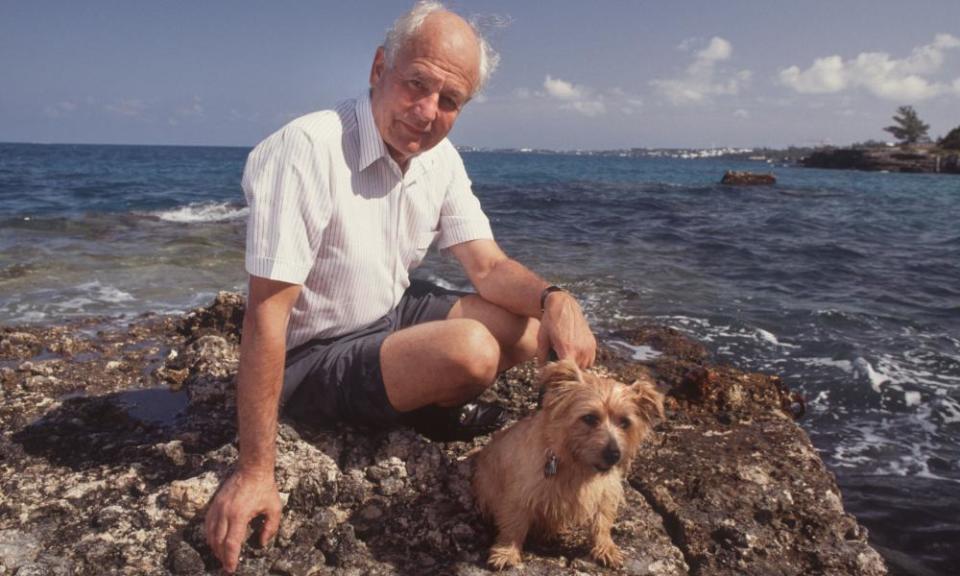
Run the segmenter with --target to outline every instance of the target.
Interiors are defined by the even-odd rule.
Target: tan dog
[[[473,490],[481,512],[495,522],[497,535],[488,563],[497,570],[520,564],[523,544],[530,530],[553,535],[577,526],[588,526],[592,537],[592,556],[603,565],[614,566],[622,564],[623,554],[613,541],[610,532],[623,498],[622,478],[629,468],[639,446],[657,418],[663,418],[663,397],[650,382],[637,381],[630,386],[580,370],[571,360],[548,364],[539,378],[545,392],[542,409],[495,435],[489,444],[476,456],[473,483]]]

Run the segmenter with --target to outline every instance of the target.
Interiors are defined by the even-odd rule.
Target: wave
[[[235,220],[246,217],[249,211],[247,207],[232,203],[224,202],[205,202],[201,203],[193,203],[173,209],[153,212],[149,214],[165,221],[183,223],[216,222]]]

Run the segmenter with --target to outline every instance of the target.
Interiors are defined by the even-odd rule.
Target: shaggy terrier
[[[498,570],[520,564],[523,544],[530,530],[547,535],[560,533],[578,526],[588,526],[592,539],[592,557],[606,566],[620,566],[624,556],[611,537],[611,529],[623,498],[622,478],[628,472],[639,446],[657,418],[663,418],[663,395],[655,390],[651,381],[638,381],[630,385],[582,371],[571,361],[565,360],[547,365],[541,373],[540,383],[544,390],[543,408],[499,433],[475,457],[473,489],[481,513],[495,522],[497,536],[489,557],[489,565]]]

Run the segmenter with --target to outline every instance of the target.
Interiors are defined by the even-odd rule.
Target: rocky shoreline
[[[835,148],[819,149],[800,160],[801,166],[815,168],[914,173],[927,173],[960,174],[960,153],[933,149],[926,147],[906,148]]]
[[[59,326],[0,327],[0,472],[0,575],[191,574],[216,573],[218,565],[203,542],[203,508],[236,459],[233,387],[243,303],[236,294],[221,293],[213,304],[180,317],[143,316],[129,321],[91,319]],[[527,574],[887,574],[882,558],[868,545],[866,531],[844,509],[837,484],[794,419],[802,410],[802,402],[787,391],[778,378],[711,365],[703,347],[669,328],[646,326],[617,335],[617,340],[661,352],[654,360],[636,362],[624,346],[603,346],[599,367],[629,381],[640,371],[651,371],[667,394],[668,417],[643,449],[628,479],[627,502],[612,535],[628,557],[621,571],[606,570],[589,560],[583,534],[527,544],[524,567],[513,572]],[[342,426],[323,429],[282,420],[278,436],[277,480],[286,506],[278,538],[266,549],[245,545],[239,574],[309,575],[314,574],[489,574],[483,562],[494,533],[477,517],[469,490],[470,452],[487,441],[434,443],[407,429],[375,434]],[[488,394],[518,419],[535,407],[534,368],[528,364],[509,371]]]

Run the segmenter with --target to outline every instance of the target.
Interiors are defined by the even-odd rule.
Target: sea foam
[[[208,203],[193,203],[173,209],[155,212],[151,214],[164,221],[183,223],[214,222],[233,220],[246,217],[249,211],[248,207],[242,207],[235,204],[223,202],[219,203],[206,202]]]

